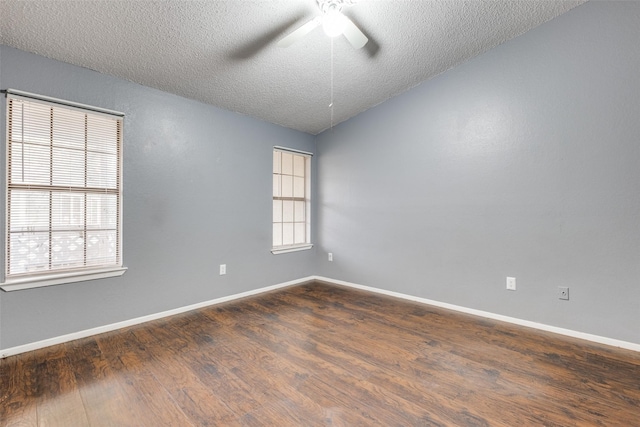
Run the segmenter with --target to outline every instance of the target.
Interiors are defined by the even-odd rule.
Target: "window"
[[[49,99],[36,99],[18,92],[7,92],[7,144],[5,280],[2,289],[11,290],[122,274],[121,213],[122,116]],[[27,284],[39,281],[47,282],[35,285]],[[109,275],[108,270],[117,272]]]
[[[310,229],[310,176],[311,154],[275,147],[273,153],[273,253],[280,253],[311,248]]]

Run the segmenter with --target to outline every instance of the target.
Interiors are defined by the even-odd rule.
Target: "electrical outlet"
[[[333,260],[333,255],[332,253],[328,253],[328,261],[332,262]]]
[[[516,278],[514,277],[507,277],[506,280],[506,289],[515,291],[516,289]]]
[[[567,287],[558,287],[558,298],[562,300],[569,300],[569,288]]]
[[[219,270],[219,274],[222,275],[226,275],[226,264],[221,264]]]

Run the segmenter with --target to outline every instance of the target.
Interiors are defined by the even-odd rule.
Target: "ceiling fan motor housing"
[[[357,0],[317,0],[318,6],[323,13],[334,12],[340,12],[344,6],[349,6],[356,3]]]
[[[355,49],[361,49],[368,41],[367,36],[346,16],[342,12],[342,7],[353,5],[357,0],[316,0],[322,15],[315,17],[284,37],[278,42],[278,46],[283,47],[288,47],[305,36],[312,31],[318,26],[322,25],[326,35],[330,37],[336,37],[342,34]]]

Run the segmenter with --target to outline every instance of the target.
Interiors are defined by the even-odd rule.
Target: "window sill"
[[[121,276],[126,272],[127,267],[114,267],[101,269],[67,272],[53,273],[34,276],[28,276],[6,279],[4,283],[0,283],[0,289],[6,292],[22,290],[42,287],[98,279]]]
[[[294,252],[311,249],[313,246],[313,244],[302,244],[304,245],[299,245],[285,246],[274,248],[271,250],[272,254],[281,254],[285,253]]]

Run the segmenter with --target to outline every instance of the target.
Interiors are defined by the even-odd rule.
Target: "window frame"
[[[25,92],[11,89],[1,91],[7,99],[3,102],[5,135],[4,141],[5,145],[4,154],[5,173],[3,177],[2,188],[4,192],[3,203],[4,225],[2,235],[4,248],[2,259],[2,282],[0,288],[5,291],[11,291],[111,277],[115,277],[123,275],[127,269],[123,264],[122,235],[123,167],[123,140],[124,114],[119,112]],[[81,111],[86,114],[95,114],[111,116],[119,122],[116,164],[117,196],[116,232],[117,245],[116,262],[112,264],[76,267],[64,269],[48,269],[42,271],[10,274],[8,265],[10,234],[10,215],[9,211],[10,175],[9,162],[11,158],[9,137],[10,133],[9,112],[9,106],[10,98],[23,100],[62,109]],[[85,192],[79,191],[83,194],[92,194]]]
[[[274,254],[281,254],[311,249],[313,246],[311,234],[311,211],[312,195],[311,189],[312,161],[313,153],[295,149],[279,146],[274,146],[272,152],[272,180],[273,184],[272,189],[272,230],[271,234],[272,238],[272,245],[271,252]],[[296,243],[285,245],[274,245],[274,225],[278,223],[284,224],[283,220],[275,222],[274,213],[273,201],[283,201],[289,199],[304,202],[305,210],[305,243]],[[276,173],[274,166],[275,154],[278,152],[299,156],[304,158],[305,164],[304,183],[305,189],[303,198],[291,196],[291,197],[278,196],[274,195],[275,181],[276,174],[282,176],[282,173]],[[293,178],[293,171],[291,177]]]

